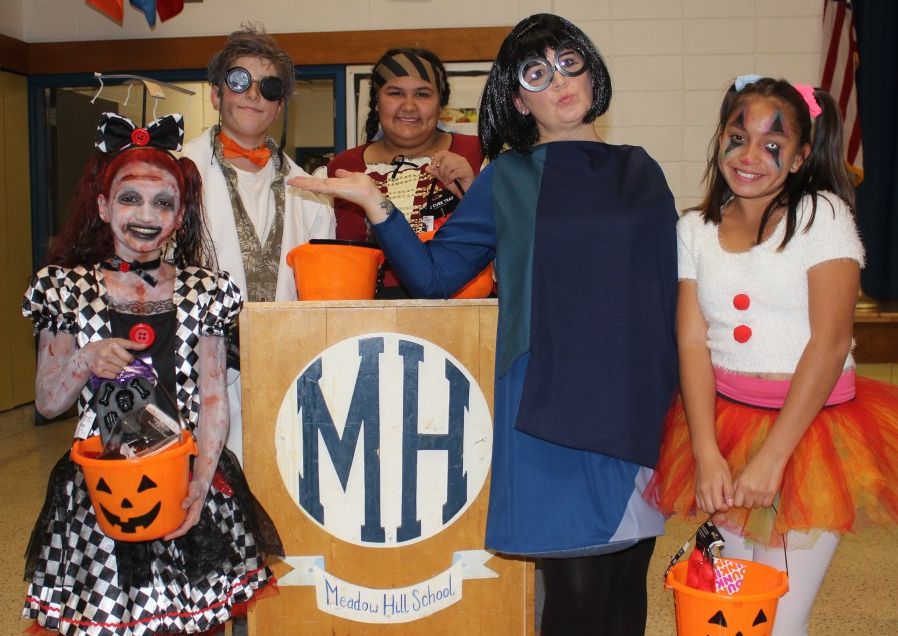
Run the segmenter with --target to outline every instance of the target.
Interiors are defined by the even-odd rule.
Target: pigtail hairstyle
[[[519,22],[503,42],[488,77],[481,100],[478,121],[478,131],[484,154],[489,159],[494,159],[506,144],[518,152],[525,153],[538,141],[539,133],[537,123],[531,114],[523,115],[515,107],[513,96],[519,94],[518,70],[521,63],[532,57],[544,57],[548,48],[555,50],[575,49],[583,55],[592,81],[592,103],[584,118],[584,123],[591,123],[608,109],[612,93],[610,75],[603,59],[593,43],[583,31],[565,19],[551,14],[535,14]]]
[[[211,238],[204,222],[204,212],[202,200],[202,177],[191,159],[183,157],[176,160],[183,177],[183,189],[181,197],[183,215],[181,225],[174,234],[175,244],[173,262],[180,269],[192,265],[213,269],[219,269],[211,245]]]
[[[371,78],[369,92],[368,113],[365,126],[366,143],[371,143],[379,133],[380,125],[378,107],[378,94],[381,88],[375,80],[377,69],[386,61],[397,56],[404,56],[410,59],[421,58],[429,62],[436,76],[432,82],[437,88],[439,95],[439,102],[441,107],[445,107],[448,103],[450,95],[450,87],[447,73],[443,64],[437,55],[428,50],[419,48],[394,48],[386,51],[372,67]]]
[[[110,225],[100,218],[97,198],[102,192],[102,182],[109,159],[107,155],[97,151],[92,154],[85,167],[67,207],[67,221],[59,233],[48,246],[47,263],[72,268],[81,265],[88,267],[108,259],[114,255],[114,243]]]
[[[828,92],[818,88],[814,93],[815,98],[822,111],[815,120],[811,151],[805,163],[807,168],[812,192],[831,191],[844,201],[854,214],[855,210],[855,190],[846,167],[843,139],[843,126],[838,104]]]
[[[817,210],[817,195],[821,192],[830,191],[839,196],[854,212],[854,196],[844,164],[842,150],[841,122],[836,104],[826,92],[819,89],[814,90],[815,98],[822,111],[812,122],[809,108],[801,94],[793,85],[783,79],[761,78],[738,91],[734,83],[728,90],[720,107],[718,126],[710,147],[709,160],[704,176],[707,186],[707,193],[701,204],[686,211],[699,210],[705,222],[720,224],[722,207],[732,198],[733,193],[720,171],[719,162],[721,143],[730,115],[749,97],[757,95],[778,100],[786,107],[786,113],[799,133],[799,147],[809,146],[810,152],[798,170],[788,174],[779,193],[771,200],[762,217],[756,241],[761,243],[766,226],[773,212],[781,207],[786,209],[784,238],[777,249],[783,250],[796,232],[798,206],[806,194],[812,198],[811,212],[804,228],[806,232],[812,224]]]

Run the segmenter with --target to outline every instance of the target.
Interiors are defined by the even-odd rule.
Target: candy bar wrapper
[[[741,589],[744,579],[746,566],[743,564],[730,559],[722,558],[717,558],[714,563],[715,579],[715,589],[718,594],[734,595]]]
[[[700,549],[708,556],[713,558],[723,546],[725,541],[717,528],[710,519],[699,527],[696,533],[695,546]]]
[[[699,551],[703,556],[702,561],[712,564],[714,559],[725,542],[719,531],[710,519],[709,519],[699,527],[694,536],[695,540],[695,550]],[[693,538],[691,538],[677,552],[671,559],[669,564],[665,572],[665,578],[671,569],[680,559],[686,553]],[[690,558],[690,566],[692,566],[692,558]]]
[[[148,404],[129,413],[123,418],[117,420],[104,447],[102,458],[126,458],[141,457],[157,453],[180,440],[180,425],[154,404]]]

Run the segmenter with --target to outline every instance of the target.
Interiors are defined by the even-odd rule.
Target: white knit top
[[[845,203],[832,193],[819,193],[817,199],[817,211],[811,228],[806,228],[811,208],[811,197],[805,196],[798,207],[796,231],[784,250],[778,251],[785,229],[785,218],[764,242],[747,251],[735,253],[725,251],[720,245],[717,225],[704,223],[699,212],[687,212],[678,222],[678,267],[680,280],[696,280],[699,304],[708,325],[708,343],[713,365],[718,368],[745,373],[793,373],[810,337],[807,271],[815,265],[835,259],[849,258],[864,266],[864,252],[853,217]],[[854,366],[853,356],[849,353],[844,365],[846,369]]]

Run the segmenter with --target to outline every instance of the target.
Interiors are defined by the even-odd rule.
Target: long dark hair
[[[707,184],[706,196],[700,205],[689,209],[700,211],[705,222],[720,224],[722,207],[733,195],[720,170],[718,161],[721,139],[731,113],[753,95],[776,99],[782,103],[799,133],[799,147],[810,145],[810,152],[797,172],[789,173],[780,192],[771,200],[762,217],[756,241],[761,243],[766,225],[774,211],[781,207],[786,208],[785,233],[779,249],[783,249],[794,235],[796,230],[798,205],[805,194],[812,195],[812,209],[804,231],[811,227],[816,214],[818,193],[829,190],[843,200],[854,214],[854,191],[845,166],[842,142],[842,124],[838,106],[828,93],[818,88],[814,89],[814,96],[822,111],[812,122],[809,108],[801,94],[793,85],[783,79],[762,78],[737,91],[734,83],[728,90],[721,105],[718,126],[713,139],[704,178]]]
[[[372,67],[372,79],[369,92],[369,109],[365,127],[367,144],[372,142],[378,133],[380,123],[377,105],[377,98],[379,89],[374,80],[374,70],[383,62],[397,55],[407,55],[413,58],[418,57],[426,59],[433,67],[439,77],[434,78],[434,84],[438,89],[440,106],[445,107],[448,103],[450,92],[450,88],[445,68],[438,56],[429,50],[418,48],[394,48],[386,51]]]
[[[214,259],[203,220],[202,193],[202,179],[194,163],[188,158],[177,159],[167,152],[151,147],[141,147],[108,154],[97,151],[92,155],[85,167],[69,205],[68,221],[60,234],[49,247],[47,263],[69,267],[81,265],[87,267],[111,258],[114,254],[114,240],[110,225],[100,218],[97,199],[101,193],[108,198],[115,175],[126,166],[136,162],[145,162],[166,171],[176,179],[180,194],[180,207],[183,212],[182,224],[175,234],[174,264],[180,268],[192,265],[214,267]]]
[[[479,112],[478,130],[484,154],[489,159],[495,158],[506,144],[520,152],[525,152],[538,140],[539,132],[533,115],[521,115],[514,106],[513,97],[519,92],[518,71],[521,62],[531,57],[544,56],[547,49],[561,50],[574,48],[584,56],[592,82],[593,96],[591,105],[584,118],[584,123],[591,123],[608,109],[612,93],[610,75],[603,59],[593,43],[583,31],[565,19],[552,14],[535,14],[519,22],[503,42],[488,77],[481,100]]]

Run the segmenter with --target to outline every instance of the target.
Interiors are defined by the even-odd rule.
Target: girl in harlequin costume
[[[154,369],[159,390],[175,397],[176,414],[196,436],[199,452],[193,464],[183,524],[163,539],[139,543],[115,542],[99,529],[81,470],[65,454],[51,473],[47,499],[34,529],[26,557],[26,578],[30,583],[22,616],[35,619],[37,627],[64,634],[142,635],[215,631],[274,581],[264,556],[282,551],[273,523],[252,496],[234,456],[223,447],[229,425],[225,386],[225,336],[242,306],[241,293],[226,273],[203,268],[209,253],[202,224],[201,185],[195,165],[188,159],[175,159],[167,150],[179,150],[183,132],[180,115],[166,116],[139,130],[119,115],[104,114],[97,135],[98,152],[89,160],[74,196],[70,224],[49,252],[49,265],[36,273],[24,297],[23,314],[33,320],[40,337],[35,407],[46,416],[60,415],[78,398],[80,418],[75,437],[99,434],[105,420],[99,395],[137,355]],[[128,335],[138,323],[143,336],[134,341]]]
[[[756,560],[790,572],[790,591],[779,603],[773,634],[784,636],[806,634],[811,608],[841,535],[867,522],[894,524],[898,519],[898,388],[855,376],[852,330],[864,252],[855,226],[853,192],[843,163],[841,124],[834,100],[824,91],[779,80],[747,76],[739,78],[725,95],[707,174],[708,191],[701,205],[686,212],[678,223],[679,261],[678,339],[682,398],[668,416],[659,464],[648,494],[663,512],[689,518],[711,513],[727,539],[724,556]]]

